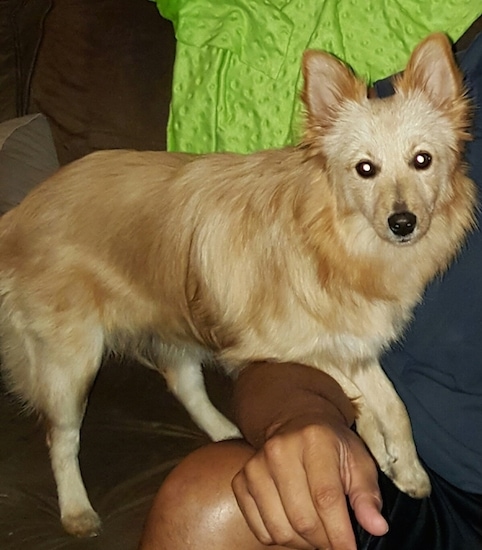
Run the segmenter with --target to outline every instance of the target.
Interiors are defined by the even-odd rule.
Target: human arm
[[[351,429],[355,416],[355,409],[336,382],[327,375],[312,368],[297,364],[254,363],[243,370],[235,385],[234,406],[237,423],[246,439],[257,451],[233,480],[233,491],[249,527],[263,544],[277,544],[300,550],[327,547],[336,550],[356,549],[346,496],[360,525],[374,535],[383,535],[387,530],[387,523],[380,514],[381,504],[375,464],[363,443]]]

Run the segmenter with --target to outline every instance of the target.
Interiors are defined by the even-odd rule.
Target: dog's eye
[[[413,161],[413,166],[418,170],[424,170],[428,168],[431,164],[432,162],[432,158],[430,154],[426,152],[419,152],[414,156]]]
[[[374,177],[377,173],[378,172],[377,168],[372,162],[365,160],[359,162],[356,166],[356,170],[359,175],[363,178],[370,178]]]

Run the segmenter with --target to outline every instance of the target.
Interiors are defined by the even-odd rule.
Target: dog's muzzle
[[[388,225],[392,233],[396,236],[403,239],[405,237],[407,237],[412,234],[416,227],[417,219],[415,215],[411,212],[399,212],[391,215],[388,219]]]

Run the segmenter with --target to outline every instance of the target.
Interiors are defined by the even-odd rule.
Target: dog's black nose
[[[392,214],[388,219],[388,224],[392,233],[396,235],[401,237],[406,236],[410,234],[414,231],[416,224],[417,219],[413,213],[409,212],[401,212]]]

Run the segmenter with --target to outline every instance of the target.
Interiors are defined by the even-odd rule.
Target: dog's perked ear
[[[419,90],[426,94],[436,108],[449,112],[460,130],[460,137],[467,140],[469,136],[466,130],[468,125],[469,111],[469,104],[465,97],[462,73],[457,67],[449,39],[443,33],[435,33],[424,39],[414,50],[403,74],[399,76],[395,82],[396,91],[407,94],[414,90]]]
[[[302,70],[304,79],[304,86],[301,96],[306,108],[308,129],[328,129],[336,119],[340,106],[344,101],[351,100],[358,101],[367,96],[367,89],[365,84],[357,78],[347,66],[330,54],[316,50],[307,50],[303,56]]]

